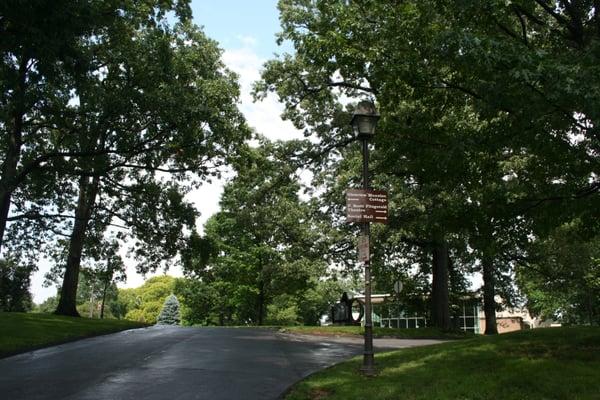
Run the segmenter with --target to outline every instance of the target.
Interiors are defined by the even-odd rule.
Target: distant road
[[[362,353],[361,340],[322,341],[327,339],[280,335],[271,330],[251,328],[208,328],[152,327],[123,332],[79,341],[19,355],[0,360],[0,398],[10,400],[33,400],[38,399],[67,400],[92,399],[115,400],[121,399],[148,400],[226,399],[231,400],[276,399],[287,387],[309,374],[324,367]]]

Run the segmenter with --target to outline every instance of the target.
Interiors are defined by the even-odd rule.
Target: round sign
[[[351,316],[354,323],[357,323],[361,321],[364,315],[364,308],[361,302],[356,299],[354,299],[350,302],[351,308]]]
[[[400,293],[402,291],[403,287],[403,285],[401,281],[396,281],[394,284],[394,290],[396,293]]]

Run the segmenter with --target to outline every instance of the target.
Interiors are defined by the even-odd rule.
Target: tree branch
[[[21,220],[33,220],[50,219],[61,218],[74,219],[75,217],[71,215],[59,214],[43,214],[38,211],[31,211],[21,214],[12,216],[5,219],[10,222]]]
[[[335,81],[330,81],[327,85],[327,86],[332,87],[341,87],[358,90],[374,94],[376,95],[377,91],[373,88],[350,83],[343,81],[333,82]]]

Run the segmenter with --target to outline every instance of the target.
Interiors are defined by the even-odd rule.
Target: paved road
[[[24,399],[81,400],[104,399],[112,400],[123,399],[171,399],[276,399],[288,386],[312,372],[362,352],[360,341],[349,342],[299,336],[281,335],[266,329],[238,328],[207,328],[151,327],[88,339],[23,354],[0,360],[0,398],[14,400]],[[405,347],[400,342],[387,347]]]

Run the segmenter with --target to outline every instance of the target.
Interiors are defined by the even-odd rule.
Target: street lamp
[[[367,140],[375,134],[375,129],[380,116],[377,112],[373,103],[369,101],[362,101],[357,106],[353,114],[350,124],[352,125],[355,135],[362,140]]]
[[[355,135],[362,143],[363,167],[363,190],[369,190],[369,182],[368,163],[369,159],[368,148],[368,140],[374,136],[377,123],[380,117],[373,103],[369,101],[363,101],[358,104],[352,116],[351,122]],[[365,275],[365,324],[363,364],[360,370],[366,375],[372,375],[376,374],[374,362],[373,339],[372,311],[371,300],[371,279],[370,256],[364,261]],[[368,246],[370,246],[370,222],[367,221],[362,223],[362,235]]]

